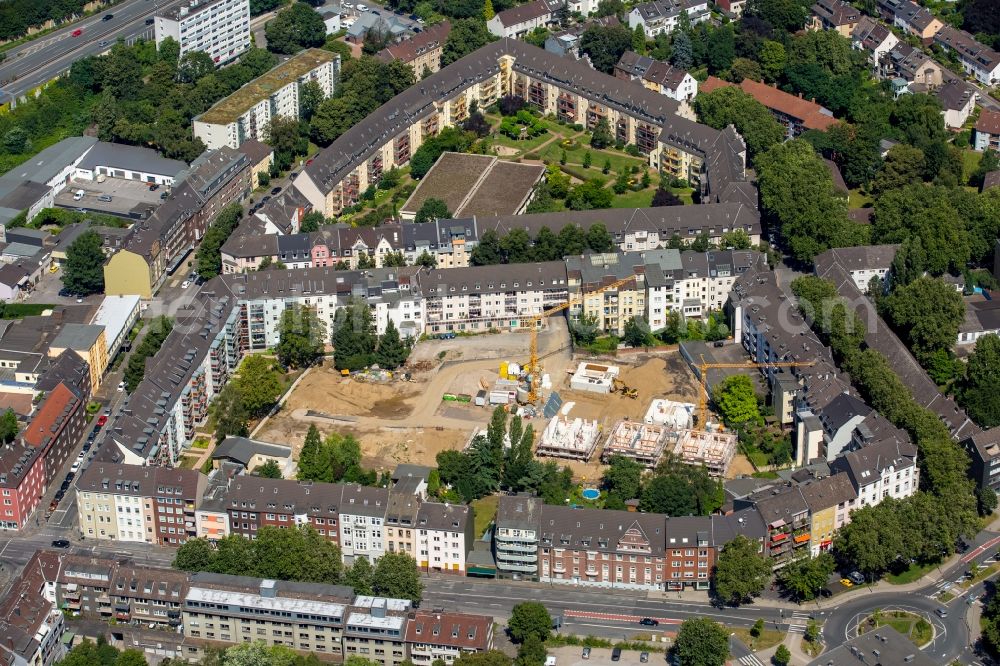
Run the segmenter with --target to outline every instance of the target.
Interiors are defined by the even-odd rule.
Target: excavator
[[[638,390],[627,385],[621,380],[616,377],[613,380],[613,392],[621,393],[624,396],[633,399],[638,399]]]

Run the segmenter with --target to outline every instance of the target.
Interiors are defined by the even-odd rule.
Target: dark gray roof
[[[16,210],[20,210],[27,209],[41,200],[49,193],[49,187],[41,183],[25,180],[15,186],[0,197],[0,207],[8,208]]]
[[[352,484],[344,484],[340,509],[340,514],[376,517],[384,517],[389,499],[389,490],[385,488],[369,487]]]
[[[848,271],[887,269],[891,268],[892,262],[899,247],[898,243],[885,245],[861,246],[831,249],[817,255],[814,261],[816,274],[821,276],[835,263],[840,265]]]
[[[11,169],[0,180],[14,179],[15,184],[27,180],[39,183],[46,183],[55,177],[61,171],[81,157],[88,150],[97,143],[96,137],[81,136],[67,138],[41,151],[21,164]]]
[[[473,517],[473,512],[470,506],[429,502],[425,502],[420,505],[417,517],[417,528],[422,529],[457,532],[464,532],[469,522]]]
[[[150,148],[105,142],[98,142],[85,154],[78,166],[83,169],[93,170],[101,166],[138,172],[152,173],[165,176],[175,177],[186,169],[187,165],[180,161],[161,157],[158,152]]]
[[[71,349],[78,351],[90,350],[104,331],[104,327],[99,325],[68,323],[62,329],[59,333],[52,341],[51,347]]]
[[[391,481],[395,482],[408,477],[414,477],[427,481],[431,472],[436,468],[425,466],[406,463],[398,464],[392,474]]]
[[[249,158],[252,164],[256,165],[273,154],[273,148],[265,143],[252,139],[248,139],[241,143],[238,150]]]
[[[540,498],[526,495],[509,496],[505,495],[500,497],[497,510],[496,521],[496,528],[538,530],[540,529],[542,502]]]
[[[213,449],[212,459],[219,459],[226,458],[238,461],[245,466],[250,462],[254,455],[262,455],[277,458],[289,458],[291,454],[291,448],[284,445],[269,443],[236,436],[228,436]]]
[[[917,448],[911,443],[886,439],[843,454],[831,462],[831,469],[836,473],[847,473],[857,489],[867,485],[879,478],[883,470],[891,467],[897,470],[916,465]]]
[[[519,264],[514,271],[507,265],[478,266],[465,268],[429,269],[419,274],[418,278],[424,294],[428,297],[436,295],[445,296],[452,292],[485,293],[500,293],[513,290],[529,288],[528,283],[533,284],[530,288],[542,291],[565,290],[567,286],[566,267],[562,260],[529,264]]]
[[[977,98],[977,90],[971,84],[956,78],[952,78],[944,83],[934,94],[941,103],[944,110],[962,110]]]
[[[663,556],[665,546],[665,516],[661,514],[647,514],[624,511],[589,509],[576,509],[565,506],[543,505],[541,509],[539,544],[543,547],[561,547],[611,552],[634,551],[643,552],[648,551],[651,556]]]

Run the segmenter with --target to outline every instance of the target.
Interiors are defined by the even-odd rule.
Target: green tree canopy
[[[61,279],[64,287],[71,293],[83,296],[104,292],[104,274],[103,267],[106,259],[102,249],[103,243],[99,235],[95,231],[87,230],[76,239],[68,248],[66,262]]]
[[[382,554],[375,567],[372,578],[373,587],[375,594],[386,597],[408,599],[414,602],[419,602],[422,597],[423,585],[415,560],[406,553],[396,552]]]
[[[623,53],[632,47],[632,34],[628,28],[620,25],[607,27],[599,25],[593,25],[585,30],[580,38],[579,47],[581,53],[588,55],[595,69],[609,74],[613,73],[615,64],[619,61]]]
[[[309,367],[321,359],[327,339],[326,323],[318,318],[317,309],[297,304],[293,304],[282,312],[279,330],[279,342],[275,350],[280,363],[286,367],[297,368]]]
[[[981,336],[977,341],[973,351],[968,357],[966,375],[959,394],[962,405],[977,424],[985,428],[990,428],[1000,425],[1000,337],[994,334]]]
[[[352,299],[347,305],[336,312],[333,326],[334,362],[337,369],[358,370],[373,364],[378,340],[376,334],[371,308],[362,299]]]
[[[544,642],[550,635],[552,624],[552,619],[542,602],[528,601],[519,603],[513,607],[508,626],[511,637],[515,642],[522,643],[532,636]]]
[[[767,558],[760,554],[758,543],[750,540],[741,534],[727,544],[720,551],[712,577],[712,584],[715,595],[724,603],[736,606],[749,602],[756,596],[761,594],[771,579],[771,565]]]
[[[305,48],[322,46],[326,40],[326,28],[321,15],[305,2],[296,2],[286,9],[280,11],[276,17],[265,24],[265,33],[268,49],[276,53],[293,54]]]
[[[759,102],[740,88],[735,86],[726,86],[705,94],[701,94],[696,97],[694,104],[700,122],[720,130],[731,124],[735,126],[746,142],[749,155],[751,160],[771,147],[781,142],[785,137],[785,130],[774,118],[770,111]]]
[[[728,643],[728,634],[722,626],[708,618],[692,618],[682,622],[678,631],[674,647],[674,651],[681,666],[723,666],[729,654]]]
[[[734,375],[727,378],[716,387],[713,393],[713,401],[721,412],[724,422],[728,427],[733,428],[748,424],[760,424],[762,421],[752,380],[747,375]]]
[[[925,361],[939,350],[950,350],[956,343],[959,327],[965,317],[965,305],[961,295],[949,284],[940,279],[928,277],[921,277],[905,285],[898,286],[891,294],[880,300],[880,310],[910,347],[918,359]]]
[[[836,563],[833,557],[828,553],[821,553],[818,557],[801,558],[789,563],[779,571],[778,580],[781,585],[789,594],[792,598],[798,601],[810,601],[816,598],[827,583],[830,576],[836,568]]]
[[[430,197],[422,203],[415,216],[414,223],[423,223],[433,221],[437,219],[451,219],[453,214],[449,211],[445,202],[438,198]]]

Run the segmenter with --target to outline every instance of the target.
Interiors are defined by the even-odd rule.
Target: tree
[[[962,405],[977,424],[985,428],[989,428],[1000,425],[1000,337],[994,334],[981,336],[977,341],[973,351],[968,358],[965,379],[960,388],[959,397]]]
[[[585,30],[580,38],[579,47],[580,52],[588,56],[595,69],[609,74],[613,73],[615,64],[619,61],[624,52],[631,48],[633,35],[629,29],[621,25],[610,26],[594,25]]]
[[[404,364],[409,353],[409,348],[401,339],[394,323],[391,317],[387,323],[385,331],[379,338],[375,358],[380,367],[392,370]]]
[[[958,330],[965,317],[965,305],[961,295],[949,284],[940,279],[928,277],[921,277],[906,285],[900,286],[880,301],[880,309],[900,335],[904,338],[918,359],[925,361],[938,350],[950,350],[957,340]]]
[[[586,232],[586,244],[594,252],[602,253],[613,252],[615,249],[614,239],[603,223],[598,222],[592,225]]]
[[[762,73],[766,81],[771,82],[777,81],[783,73],[786,65],[787,57],[785,49],[782,43],[770,40],[764,40],[761,46],[758,58]]]
[[[305,155],[308,151],[308,125],[296,118],[274,116],[265,128],[264,141],[274,149],[274,163],[278,169],[285,170],[292,166],[297,155]]]
[[[249,425],[250,413],[246,408],[238,387],[234,382],[223,388],[213,405],[216,416],[216,428],[215,433],[216,439],[219,443],[228,436],[236,436],[245,437],[249,435]]]
[[[328,475],[329,459],[322,456],[322,438],[315,424],[311,424],[308,430],[299,456],[298,467],[298,479],[305,480],[323,478]]]
[[[439,198],[429,197],[422,204],[415,215],[414,222],[418,224],[433,221],[437,219],[451,219],[453,214],[449,211],[445,202]]]
[[[284,367],[299,368],[309,367],[321,359],[327,338],[326,325],[318,316],[316,309],[298,304],[293,304],[282,312],[279,330],[279,341],[275,351],[279,361]]]
[[[215,63],[210,55],[203,51],[190,51],[182,56],[179,61],[177,69],[177,79],[184,83],[195,83],[206,76],[215,72]]]
[[[323,90],[319,83],[310,79],[300,86],[299,91],[300,109],[301,117],[306,121],[310,120],[320,105],[326,98]]]
[[[614,143],[614,137],[611,131],[608,120],[602,116],[598,121],[593,130],[590,145],[596,149],[603,149]]]
[[[492,0],[485,0],[484,2],[482,15],[484,21],[488,22],[495,16],[495,12],[493,7]]]
[[[214,550],[210,543],[205,538],[190,538],[178,548],[171,566],[179,570],[195,572],[200,571],[209,571],[215,555]]]
[[[748,152],[751,160],[771,147],[781,142],[785,137],[785,130],[774,118],[770,111],[753,97],[736,86],[725,86],[706,94],[700,94],[693,102],[700,122],[720,130],[731,124],[735,126],[746,142]]]
[[[670,59],[671,64],[683,70],[689,70],[694,64],[692,40],[686,32],[678,31],[675,35],[673,41]]]
[[[67,258],[62,277],[62,282],[65,288],[71,293],[83,296],[103,292],[104,288],[104,277],[103,266],[106,259],[102,249],[103,243],[99,235],[95,231],[87,230],[76,239],[67,249]]]
[[[529,635],[525,641],[519,647],[517,656],[514,662],[514,666],[543,666],[547,656],[546,648],[536,635]]]
[[[723,666],[729,654],[728,645],[728,635],[725,629],[717,623],[706,618],[693,618],[684,621],[679,628],[675,643],[674,650],[679,662],[680,666]]]
[[[847,200],[835,192],[829,169],[807,141],[793,140],[772,147],[756,159],[762,208],[766,216],[780,227],[781,238],[798,261],[811,262],[815,255],[832,247],[845,247],[864,241],[867,230],[851,222],[847,216]]]
[[[17,418],[15,413],[10,407],[0,417],[0,439],[4,443],[10,443],[16,438],[19,432],[19,428]]]
[[[275,460],[269,460],[253,469],[253,475],[265,478],[278,479],[284,478],[281,469]]]
[[[443,48],[441,59],[441,66],[448,65],[491,42],[494,38],[487,29],[485,21],[477,17],[474,18],[462,18],[452,22],[452,26]]]
[[[722,602],[735,606],[748,602],[763,592],[771,577],[771,566],[767,558],[760,554],[758,544],[739,534],[735,539],[727,543],[720,552],[715,568],[712,573],[712,583],[715,594]]]
[[[640,497],[641,485],[644,468],[639,462],[626,456],[614,455],[610,459],[602,477],[602,487],[607,491],[609,496],[613,496],[622,502]]]
[[[815,598],[826,585],[836,566],[834,558],[828,553],[822,553],[816,557],[801,558],[789,563],[778,572],[778,581],[794,600],[801,601],[810,601]]]
[[[780,644],[777,648],[772,658],[772,659],[776,666],[787,666],[791,659],[791,654],[788,648],[784,644]]]
[[[873,241],[879,243],[901,243],[911,236],[919,236],[924,250],[924,270],[933,275],[940,275],[950,270],[958,274],[967,266],[972,256],[972,238],[969,232],[968,208],[959,194],[943,187],[918,185],[888,191],[876,200],[871,231]]]
[[[356,595],[361,595],[370,596],[374,594],[374,571],[368,559],[363,556],[357,556],[350,568],[346,571],[345,578],[345,584],[353,588]]]
[[[300,225],[300,233],[310,233],[318,231],[321,225],[325,223],[325,218],[322,212],[318,211],[311,211],[303,216]]]
[[[683,205],[683,201],[670,190],[665,188],[662,185],[657,187],[654,193],[651,204],[652,207],[673,206]]]
[[[374,355],[377,345],[377,338],[371,308],[362,300],[355,298],[336,312],[333,328],[334,362],[337,369],[358,370],[374,363]]]
[[[623,340],[629,346],[635,348],[648,346],[652,340],[652,336],[648,325],[642,316],[629,317],[626,322],[623,333]]]
[[[454,660],[453,666],[511,666],[511,659],[503,652],[499,650],[491,650],[487,652],[462,652],[461,655]]]
[[[923,151],[916,147],[901,143],[890,148],[872,183],[872,193],[878,196],[891,190],[920,183],[925,162]]]
[[[248,355],[241,364],[235,384],[242,398],[243,404],[252,416],[258,417],[263,415],[274,406],[283,391],[283,387],[276,371],[273,366],[273,361],[261,355]]]
[[[475,266],[492,265],[501,263],[502,256],[499,236],[495,230],[487,228],[481,236],[479,241],[470,254],[470,263]]]
[[[415,603],[421,600],[423,588],[416,562],[413,558],[405,553],[395,552],[389,552],[381,556],[375,568],[372,579],[374,592],[378,595],[393,598],[408,599]]]
[[[321,15],[305,2],[296,2],[288,8],[283,10],[273,19],[267,22],[265,26],[265,33],[268,49],[273,52],[285,54],[293,54],[305,48],[322,46],[326,40],[326,28]]]
[[[717,386],[713,394],[713,401],[719,409],[726,425],[731,428],[751,424],[758,424],[763,423],[752,381],[747,375],[734,375],[727,378]],[[704,423],[698,425],[704,428]]]
[[[839,559],[848,563],[856,568],[870,580],[876,578],[889,568],[892,563],[896,561],[903,549],[902,536],[903,532],[897,514],[885,508],[879,509],[883,504],[865,506],[852,512],[851,521],[837,532],[834,541],[834,549]],[[896,502],[883,502],[886,507]]]
[[[199,275],[207,280],[215,277],[221,273],[221,247],[238,226],[243,213],[242,206],[238,203],[234,203],[223,208],[207,230],[196,255]]]
[[[437,264],[437,259],[426,250],[423,250],[415,261],[415,265],[421,266],[427,268],[435,268]]]
[[[508,629],[512,640],[518,643],[522,643],[532,636],[543,642],[549,638],[552,625],[552,619],[545,607],[542,603],[534,601],[528,601],[519,603],[513,607],[510,619],[508,623]]]

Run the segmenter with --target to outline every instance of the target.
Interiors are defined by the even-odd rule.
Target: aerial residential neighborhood
[[[995,0],[446,0],[3,0],[0,4],[0,653],[5,666],[315,666],[584,666],[585,662],[690,666],[978,665],[1000,663],[1000,13]]]

